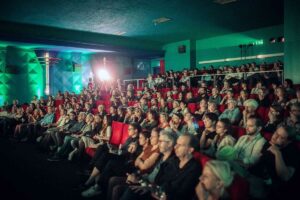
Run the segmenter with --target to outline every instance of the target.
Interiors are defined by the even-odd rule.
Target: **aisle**
[[[79,191],[74,190],[74,186],[78,185],[84,178],[76,174],[79,168],[77,164],[65,160],[60,162],[51,162],[47,161],[48,155],[37,150],[36,145],[25,143],[16,143],[11,141],[6,138],[0,138],[0,156],[1,160],[0,165],[0,199],[14,199],[21,198],[22,200],[55,199],[73,199],[71,200],[82,199]]]

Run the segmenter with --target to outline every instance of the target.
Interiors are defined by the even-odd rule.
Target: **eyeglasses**
[[[134,128],[128,128],[129,132],[131,130],[134,130]]]

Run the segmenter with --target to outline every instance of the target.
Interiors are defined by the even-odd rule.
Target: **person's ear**
[[[224,183],[222,181],[218,180],[217,183],[217,188],[221,188],[224,187]]]
[[[193,153],[195,149],[191,147],[189,149],[189,153],[192,154]]]

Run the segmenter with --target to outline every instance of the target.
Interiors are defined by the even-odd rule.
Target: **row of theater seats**
[[[128,137],[128,127],[129,125],[127,124],[115,121],[113,121],[112,124],[112,134],[109,142],[111,145],[118,146],[121,144],[124,144]],[[86,150],[85,150],[88,155],[92,157],[94,156],[95,152],[96,149],[87,147]]]

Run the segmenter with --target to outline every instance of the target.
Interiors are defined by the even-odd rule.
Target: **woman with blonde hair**
[[[232,171],[231,171],[229,163],[222,161],[212,160],[207,162],[202,172],[202,174],[199,179],[200,180],[198,184],[195,189],[198,200],[212,200],[225,199],[229,199],[228,195],[225,190],[226,188],[230,186],[232,182],[234,177]]]

